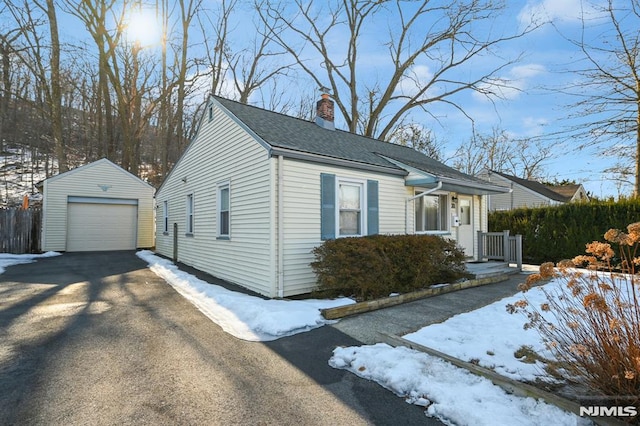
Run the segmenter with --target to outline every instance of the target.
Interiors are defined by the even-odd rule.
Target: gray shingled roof
[[[563,202],[567,202],[571,197],[567,197],[552,190],[543,184],[535,181],[528,180],[492,170],[491,172],[499,175],[539,194],[555,201]]]
[[[544,185],[548,188],[557,193],[565,197],[567,202],[571,200],[575,196],[576,192],[581,188],[581,184],[567,184],[565,185]]]
[[[312,122],[214,96],[214,99],[248,127],[265,142],[275,148],[280,148],[372,165],[402,170],[400,167],[386,160],[382,155],[430,174],[470,183],[487,185],[487,182],[458,171],[413,149],[340,130],[331,130],[325,129]]]

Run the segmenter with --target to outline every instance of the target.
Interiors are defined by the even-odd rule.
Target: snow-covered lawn
[[[426,413],[452,425],[532,425],[547,424],[573,426],[582,422],[579,418],[556,407],[534,399],[510,395],[484,378],[472,374],[438,358],[403,347],[394,348],[385,344],[336,348],[329,364],[335,368],[345,369],[359,376],[378,383],[411,403],[427,407]],[[330,323],[321,316],[319,309],[353,303],[351,299],[291,301],[263,299],[231,291],[219,286],[208,283],[180,270],[175,264],[148,251],[141,251],[136,254],[149,264],[150,269],[165,280],[226,332],[242,339],[253,341],[266,341],[310,330]],[[472,312],[455,316],[441,324],[435,324],[404,337],[417,343],[437,349],[464,360],[476,359],[481,364],[509,377],[528,380],[545,375],[539,365],[521,363],[513,355],[514,351],[525,344],[544,356],[549,355],[535,332],[523,330],[524,316],[507,314],[505,306],[522,297],[517,295]],[[0,273],[4,272],[3,267],[33,261],[39,257],[55,256],[60,253],[46,253],[42,255],[14,255],[0,254]],[[539,291],[534,289],[526,297],[536,304]]]
[[[524,330],[523,326],[528,319],[521,313],[511,314],[507,312],[506,306],[524,298],[523,293],[518,293],[471,312],[455,315],[442,323],[430,325],[416,332],[402,336],[406,339],[437,350],[463,360],[476,362],[480,365],[494,370],[501,375],[520,381],[533,381],[537,379],[554,381],[544,370],[544,364],[538,361],[534,363],[524,362],[513,355],[525,345],[538,355],[549,360],[554,360],[552,353],[547,349],[535,329]],[[540,306],[546,299],[540,287],[534,287],[526,293],[526,298],[532,306]],[[560,284],[555,280],[543,286],[549,291]],[[553,321],[554,317],[549,315],[548,320]]]
[[[472,374],[438,358],[402,347],[394,348],[385,344],[366,346],[337,348],[329,362],[333,367],[346,369],[357,375],[377,382],[384,387],[405,398],[410,403],[427,406],[427,413],[449,424],[462,425],[537,425],[541,424],[574,425],[582,423],[580,418],[542,401],[510,395],[487,379]],[[544,371],[542,362],[525,363],[515,357],[514,353],[525,345],[546,359],[554,359],[535,330],[524,330],[525,317],[521,314],[509,314],[506,310],[506,305],[522,299],[524,294],[519,293],[474,311],[453,316],[445,322],[428,326],[414,333],[406,334],[404,338],[466,361],[472,361],[515,380],[554,380]],[[538,305],[544,301],[544,296],[538,287],[527,292],[527,299],[531,304]],[[544,286],[549,290],[560,283],[553,281]]]

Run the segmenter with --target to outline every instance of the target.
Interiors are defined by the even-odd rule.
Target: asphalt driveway
[[[153,273],[131,252],[107,252],[102,253],[70,253],[57,257],[40,259],[35,263],[10,267],[0,277],[0,424],[94,425],[135,424],[243,425],[248,424],[279,425],[440,424],[425,416],[420,408],[410,405],[375,383],[360,379],[345,371],[332,369],[326,362],[337,345],[359,345],[358,341],[330,326],[265,344],[241,341],[225,333]]]

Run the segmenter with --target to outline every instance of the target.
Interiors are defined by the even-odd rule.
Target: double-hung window
[[[166,200],[164,201],[163,202],[163,233],[167,234],[169,231],[169,226],[168,205],[168,201]]]
[[[186,234],[193,234],[194,230],[194,194],[192,193],[187,195],[186,204]]]
[[[448,195],[425,195],[415,199],[415,231],[419,233],[424,232],[443,232],[448,231]],[[416,195],[420,194],[417,191]]]
[[[363,207],[364,198],[363,194],[365,185],[361,182],[338,180],[338,204],[339,208],[337,220],[338,224],[339,236],[358,236],[363,235],[364,223]]]
[[[217,213],[218,227],[218,238],[230,238],[230,186],[229,181],[218,185]]]
[[[333,174],[320,173],[320,236],[322,240],[328,240],[340,237],[371,235],[378,234],[379,226],[379,216],[378,181],[370,180],[339,177]]]

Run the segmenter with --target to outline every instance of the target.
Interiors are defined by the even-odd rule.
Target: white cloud
[[[530,0],[521,10],[518,15],[518,19],[521,24],[525,25],[531,22],[542,22],[546,21],[563,22],[581,21],[583,14],[592,16],[595,11],[594,7],[590,4],[581,0]]]
[[[531,81],[537,77],[546,73],[547,69],[544,65],[532,63],[520,65],[511,68],[505,76],[492,79],[481,87],[486,91],[494,93],[498,96],[506,100],[512,100],[516,99],[531,86]],[[487,100],[487,96],[474,91],[473,95],[476,100]]]
[[[539,75],[548,72],[545,66],[541,64],[526,64],[524,65],[516,66],[511,69],[509,74],[512,78],[517,80],[522,81],[526,79],[530,79]]]
[[[396,93],[400,93],[404,95],[411,96],[417,93],[421,89],[428,85],[433,77],[433,72],[425,65],[414,65],[411,69],[401,80],[398,85]]]
[[[523,136],[527,137],[534,136],[539,136],[544,134],[547,126],[549,125],[549,121],[547,118],[539,117],[535,117],[527,116],[522,119],[522,128]]]

